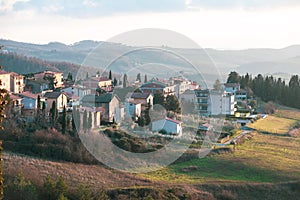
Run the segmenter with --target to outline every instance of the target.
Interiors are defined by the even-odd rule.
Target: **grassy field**
[[[148,193],[155,199],[169,199],[175,196],[197,194],[193,199],[200,199],[196,197],[200,195],[202,199],[295,199],[294,197],[300,195],[300,153],[299,149],[300,145],[300,137],[292,137],[287,134],[300,120],[300,112],[289,110],[280,110],[275,114],[250,125],[259,130],[250,134],[247,140],[240,145],[238,145],[233,153],[214,154],[201,159],[195,158],[190,160],[177,162],[163,169],[145,174],[132,174],[115,171],[102,166],[55,162],[19,155],[4,153],[3,158],[3,166],[5,178],[14,176],[21,172],[29,179],[39,186],[47,175],[54,177],[63,176],[71,187],[75,187],[79,183],[85,183],[89,185],[93,188],[99,188],[103,187],[109,190],[110,196],[114,199],[129,199],[139,199],[140,195],[147,197]],[[178,190],[173,188],[180,188],[183,190]],[[133,197],[135,193],[136,198]]]
[[[264,119],[261,119],[256,122],[251,124],[251,122],[248,126],[262,132],[266,132],[278,134],[287,134],[292,127],[297,124],[297,120],[293,118],[287,118],[282,114],[277,114],[277,115],[271,115]],[[280,117],[278,116],[279,115],[280,115]]]
[[[252,133],[253,137],[241,145],[237,146],[237,150],[233,153],[216,155],[200,159],[194,159],[186,162],[175,164],[161,170],[143,175],[143,176],[152,180],[158,180],[173,183],[188,183],[201,184],[211,182],[227,182],[231,183],[238,182],[253,182],[257,183],[294,181],[300,179],[300,138],[290,137],[287,134],[292,127],[299,122],[300,116],[300,112],[286,110],[282,110],[272,116],[269,116],[250,125],[258,130],[258,132]],[[265,134],[269,132],[272,134]]]

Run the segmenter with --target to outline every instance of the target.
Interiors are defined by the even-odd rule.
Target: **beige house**
[[[10,73],[3,70],[0,70],[0,89],[4,89],[8,91],[10,91],[11,87],[10,86],[11,81],[10,83]]]
[[[92,127],[91,127],[92,129],[97,128],[101,125],[101,113],[100,109],[87,107],[81,107],[79,111],[80,111],[80,126],[82,129],[83,125],[83,115],[84,111],[87,111],[87,115],[91,114],[92,123]]]
[[[91,89],[93,91],[94,91],[98,88],[99,88],[107,92],[111,92],[113,89],[112,80],[111,80],[106,77],[92,77],[86,80],[82,81],[82,83],[81,83],[83,87]]]
[[[62,112],[64,105],[67,109],[68,98],[66,94],[61,92],[46,92],[43,97],[46,99],[46,107],[48,111],[50,110],[54,101],[56,102],[57,111]]]
[[[141,106],[149,106],[147,105],[153,106],[153,95],[150,93],[134,93],[131,95],[131,99],[133,99],[133,103],[134,101],[137,105],[139,103],[143,105]]]
[[[101,120],[104,121],[108,122],[112,122],[115,120],[116,122],[120,122],[123,117],[123,113],[121,110],[120,104],[120,100],[117,96],[112,94],[113,93],[104,93],[106,94],[98,95],[87,95],[82,98],[81,103],[83,107],[94,107],[98,108],[102,110],[101,116]]]
[[[24,90],[25,85],[24,82],[24,76],[18,74],[14,72],[11,72],[10,75],[10,82],[11,92],[16,93],[22,93]]]
[[[55,83],[55,88],[62,88],[64,85],[63,77],[63,73],[59,72],[48,71],[44,71],[42,72],[41,72],[34,74],[34,78],[37,80],[41,80],[45,78],[43,77],[54,77],[54,81],[56,84]]]
[[[24,82],[24,76],[18,74],[14,72],[7,72],[3,70],[0,70],[0,87],[1,89],[5,89],[10,92],[15,93],[22,93],[24,90],[25,85]]]

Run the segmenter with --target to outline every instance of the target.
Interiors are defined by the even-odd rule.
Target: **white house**
[[[236,102],[235,103],[235,98],[234,94],[230,93],[223,92],[211,90],[210,93],[210,99],[209,97],[210,102],[208,106],[208,108],[210,115],[234,115],[235,110],[235,106]]]
[[[211,90],[206,90],[208,89],[204,90],[195,90],[197,108],[200,113],[200,115],[206,116],[215,115],[234,115],[235,109],[235,105],[236,103],[234,94],[221,91]]]
[[[163,119],[155,121],[152,122],[152,131],[154,132],[158,132],[162,130],[164,130],[169,134],[176,134],[177,136],[181,136],[182,134],[182,122],[180,121],[168,118],[164,118],[166,119]]]
[[[62,89],[63,92],[69,93],[73,95],[77,96],[81,98],[92,93],[90,88],[85,87],[80,85],[72,85],[74,86]]]
[[[240,90],[240,84],[236,83],[225,83],[224,85],[224,89],[226,93],[231,93],[236,94],[236,92]]]

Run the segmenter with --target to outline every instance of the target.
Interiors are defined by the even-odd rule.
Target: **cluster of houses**
[[[202,89],[196,82],[188,80],[182,77],[173,77],[168,80],[163,80],[153,79],[145,83],[140,83],[139,90],[127,95],[123,103],[114,92],[113,80],[97,75],[75,83],[66,82],[62,72],[46,71],[35,73],[30,77],[25,77],[14,72],[9,72],[2,70],[0,72],[0,88],[9,91],[14,112],[24,116],[34,116],[36,109],[44,107],[48,114],[54,101],[58,112],[62,112],[65,106],[68,112],[72,112],[73,106],[77,106],[82,113],[86,110],[93,115],[93,123],[92,128],[98,127],[103,123],[119,123],[128,118],[136,122],[145,110],[153,107],[154,95],[159,92],[165,97],[169,95],[174,95],[182,102],[192,102],[197,112],[202,116],[223,115],[233,115],[237,112],[235,106],[238,100],[245,100],[247,97],[247,93],[241,90],[239,84],[224,84],[221,91]],[[151,126],[152,131],[158,131],[163,130],[168,133],[174,133],[180,135],[182,132],[182,122],[164,116],[163,118],[152,121]],[[42,102],[43,106],[37,104]]]
[[[34,116],[38,108],[43,108],[49,113],[54,101],[59,114],[65,108],[71,113],[73,109],[73,105],[77,107],[82,114],[85,110],[92,114],[93,124],[91,128],[98,127],[103,123],[119,123],[126,119],[133,119],[137,120],[141,115],[144,110],[153,107],[153,102],[154,94],[158,92],[162,93],[164,97],[171,95],[175,95],[178,97],[187,90],[199,89],[199,85],[194,82],[188,81],[180,77],[172,78],[167,81],[155,79],[139,85],[140,91],[131,93],[127,95],[125,102],[121,102],[118,96],[113,92],[114,88],[112,80],[106,77],[101,77],[97,75],[75,83],[66,82],[62,72],[46,71],[35,73],[30,77],[25,77],[16,73],[0,70],[0,88],[5,89],[9,92],[12,105],[15,113],[29,118]],[[152,131],[158,131],[163,129],[169,133],[181,134],[181,122],[176,120],[164,117],[156,122],[152,121]]]

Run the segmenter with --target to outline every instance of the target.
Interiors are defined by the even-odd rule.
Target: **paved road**
[[[236,136],[230,140],[224,143],[226,145],[232,144],[231,143],[231,142],[235,142],[236,141],[240,138],[246,135],[247,134],[251,133],[253,131],[243,131],[243,132]]]

